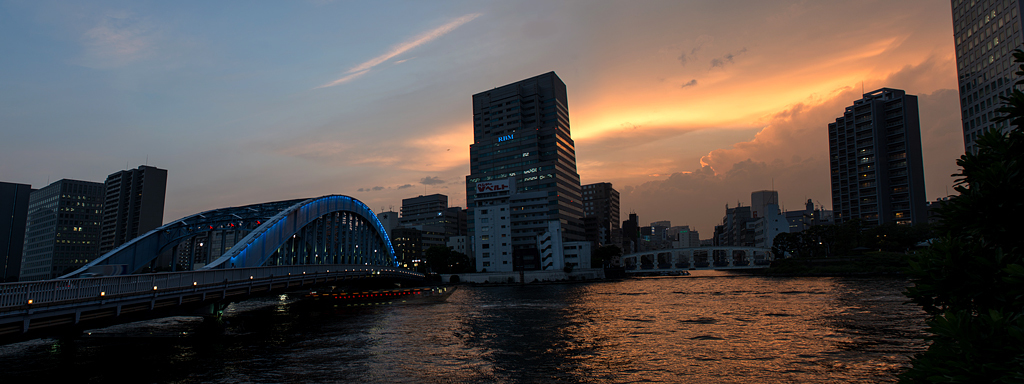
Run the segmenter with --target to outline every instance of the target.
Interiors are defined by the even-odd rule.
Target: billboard
[[[507,179],[504,180],[496,181],[478,182],[476,185],[476,191],[479,195],[479,193],[486,193],[506,191],[510,191],[509,180]]]

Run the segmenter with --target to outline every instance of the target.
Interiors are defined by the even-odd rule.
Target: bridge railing
[[[393,276],[421,277],[422,274],[398,268],[367,265],[301,265],[293,266],[258,267],[201,271],[172,272],[121,276],[52,280],[32,282],[0,284],[0,308],[82,300],[94,300],[98,298],[125,295],[133,295],[208,286],[212,285],[236,283],[248,280],[261,280],[271,278],[284,278],[295,279],[303,275],[311,277],[317,274],[328,273],[354,276],[369,273],[387,273]]]

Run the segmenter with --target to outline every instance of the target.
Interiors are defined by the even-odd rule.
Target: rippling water
[[[68,343],[48,339],[0,347],[0,364],[3,382],[222,382],[521,383],[544,382],[595,383],[670,382],[892,382],[913,354],[922,351],[923,313],[902,296],[906,281],[889,279],[806,278],[769,278],[705,272],[705,276],[637,279],[586,284],[510,287],[462,287],[444,304],[350,308],[311,308],[294,304],[286,297],[263,298],[233,305],[225,315],[228,326],[223,336],[198,333],[200,319],[180,317],[108,328]]]

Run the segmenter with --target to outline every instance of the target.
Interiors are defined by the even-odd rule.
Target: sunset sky
[[[0,1],[0,181],[31,184],[35,189],[62,178],[102,182],[109,173],[147,163],[169,171],[164,222],[208,209],[330,194],[348,194],[376,210],[399,209],[402,199],[435,192],[448,195],[451,206],[464,206],[472,128],[472,94],[554,70],[567,86],[572,131],[582,183],[611,182],[621,193],[622,217],[636,211],[642,224],[663,220],[694,227],[707,239],[723,217],[725,205],[749,204],[751,191],[775,188],[786,209],[801,209],[807,198],[830,208],[827,126],[866,91],[888,86],[919,96],[928,200],[950,194],[956,158],[963,152],[949,1],[521,1],[367,2],[318,0],[277,2],[101,1]]]

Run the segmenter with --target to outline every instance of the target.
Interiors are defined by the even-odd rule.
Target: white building
[[[587,241],[564,242],[563,240],[561,225],[559,221],[552,220],[548,222],[548,231],[537,237],[537,248],[540,254],[541,264],[541,270],[561,270],[568,266],[574,269],[587,269],[591,268],[591,243]]]
[[[497,181],[480,182],[475,185],[477,191],[473,217],[474,239],[473,243],[476,268],[477,272],[513,272],[511,214],[509,199],[514,190],[515,181],[511,178]]]
[[[775,237],[781,233],[789,233],[789,223],[784,214],[781,213],[777,204],[766,204],[764,207],[764,215],[754,220],[753,225],[755,236],[754,247],[771,248]]]
[[[570,266],[574,269],[591,269],[592,246],[591,242],[583,241],[585,242],[567,242],[563,243],[563,259],[566,266]]]

